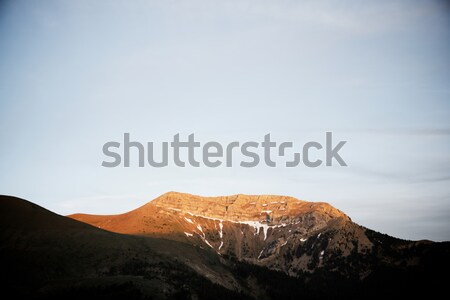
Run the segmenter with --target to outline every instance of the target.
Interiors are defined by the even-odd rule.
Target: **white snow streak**
[[[222,240],[223,237],[223,225],[221,221],[219,224],[220,229],[219,234],[219,235]]]
[[[204,239],[205,243],[210,247],[213,248],[213,246],[207,241],[209,240]]]
[[[167,208],[170,210],[181,212],[181,209],[173,208]]]

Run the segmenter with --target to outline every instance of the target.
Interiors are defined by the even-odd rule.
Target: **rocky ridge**
[[[294,277],[304,272],[311,272],[318,268],[328,267],[328,262],[338,257],[344,260],[351,255],[363,255],[371,251],[373,244],[366,235],[364,228],[352,222],[350,218],[342,212],[328,204],[308,202],[285,196],[259,195],[237,195],[218,197],[202,197],[183,193],[169,192],[137,209],[121,215],[98,216],[81,214],[71,215],[70,217],[113,232],[161,237],[184,242],[203,248],[209,249],[227,257],[233,257],[239,260],[281,271]],[[370,270],[362,267],[358,272],[363,276]]]

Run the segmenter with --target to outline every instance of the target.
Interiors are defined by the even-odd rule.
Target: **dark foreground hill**
[[[139,209],[124,215],[112,216],[97,216],[77,215],[72,217],[83,220],[94,226],[55,214],[26,200],[4,196],[0,197],[0,279],[3,291],[32,298],[79,299],[89,297],[108,299],[321,299],[393,296],[411,296],[421,292],[434,293],[444,289],[447,279],[441,272],[449,270],[449,243],[413,242],[399,240],[355,225],[345,214],[326,204],[313,204],[292,199],[244,196],[240,197],[203,200],[187,194],[169,193]],[[114,233],[97,227],[118,231],[123,228],[124,233]],[[253,205],[264,207],[265,213],[260,215],[260,208]],[[274,213],[274,205],[279,210]],[[251,208],[243,209],[246,204]]]

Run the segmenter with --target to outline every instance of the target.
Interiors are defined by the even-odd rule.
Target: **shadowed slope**
[[[235,278],[214,253],[173,241],[116,234],[58,215],[28,201],[12,197],[0,196],[0,260],[1,264],[0,279],[3,286],[17,294],[48,297],[52,295],[65,294],[70,290],[93,295],[114,292],[118,298],[128,295],[135,297],[149,295],[154,297],[164,299],[181,292],[194,295],[202,295],[201,285],[210,286],[212,291],[220,291],[225,295],[230,295],[231,290],[241,290]],[[228,293],[224,288],[230,289]]]

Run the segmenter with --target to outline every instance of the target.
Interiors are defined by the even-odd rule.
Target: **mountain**
[[[405,241],[381,234],[355,224],[347,215],[326,203],[314,203],[281,196],[258,196],[238,195],[223,197],[204,197],[172,192],[163,195],[137,209],[121,215],[102,216],[79,214],[64,218],[26,200],[0,195],[0,281],[3,291],[30,298],[45,299],[61,298],[76,299],[91,297],[110,299],[299,299],[323,299],[397,296],[412,296],[418,293],[445,291],[446,277],[439,275],[448,270],[450,245],[443,243]]]
[[[144,236],[161,237],[211,249],[220,255],[285,273],[291,276],[298,276],[319,270],[339,273],[340,275],[362,279],[370,275],[376,268],[379,262],[384,262],[389,265],[419,266],[421,262],[419,257],[410,250],[428,242],[410,242],[388,237],[355,224],[347,215],[328,204],[303,201],[291,197],[264,195],[255,196],[247,195],[237,195],[221,197],[202,197],[183,193],[169,192],[137,209],[124,214],[104,216],[76,214],[69,217],[109,231]]]

